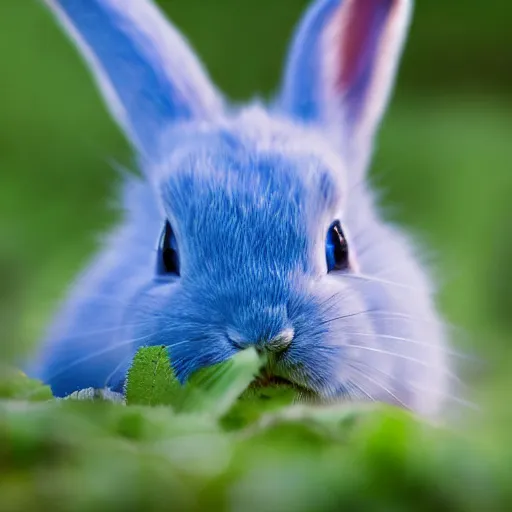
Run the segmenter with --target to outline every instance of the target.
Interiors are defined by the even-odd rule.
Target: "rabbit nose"
[[[287,328],[282,331],[276,336],[269,341],[263,342],[262,347],[266,351],[274,353],[280,353],[286,350],[291,344],[293,340],[294,336],[294,330],[291,328]]]
[[[242,338],[238,333],[232,332],[228,332],[228,336],[232,344],[239,349],[245,349],[254,346],[258,352],[267,352],[276,354],[284,352],[291,344],[295,335],[293,327],[284,329],[278,334],[270,339],[266,339],[254,341],[248,341]]]

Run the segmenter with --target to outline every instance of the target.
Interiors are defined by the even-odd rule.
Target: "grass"
[[[456,434],[447,429],[426,424],[405,411],[378,405],[343,404],[332,406],[295,405],[295,394],[285,387],[251,388],[262,362],[253,350],[246,350],[226,363],[198,372],[184,388],[174,380],[166,351],[157,346],[139,351],[130,370],[126,390],[126,404],[104,399],[100,393],[85,398],[83,394],[63,400],[52,399],[48,388],[14,371],[0,382],[0,509],[8,511],[69,510],[258,510],[262,511],[357,510],[480,511],[507,510],[512,503],[512,495],[501,460],[489,446],[468,434]]]

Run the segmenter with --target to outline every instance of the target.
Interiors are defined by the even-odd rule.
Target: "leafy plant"
[[[296,391],[286,387],[255,387],[254,382],[262,363],[255,350],[246,350],[228,361],[194,374],[184,386],[175,378],[166,350],[159,346],[139,350],[128,375],[124,401],[104,390],[84,390],[65,400],[53,400],[47,387],[14,371],[2,380],[0,408],[0,511],[72,510],[264,510],[325,511],[337,510],[394,511],[509,510],[512,498],[506,470],[492,452],[457,434],[429,426],[402,410],[379,405],[342,404],[326,406],[296,403]]]
[[[0,380],[0,399],[11,399],[31,401],[41,401],[53,399],[53,396],[50,387],[44,385],[39,381],[28,378],[24,373],[0,366],[1,373]]]

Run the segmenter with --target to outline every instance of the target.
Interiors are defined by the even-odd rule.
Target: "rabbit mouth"
[[[297,400],[314,400],[319,398],[319,394],[307,387],[307,385],[293,381],[286,377],[272,373],[268,369],[264,369],[260,374],[253,382],[250,387],[254,389],[275,388],[293,389],[297,394]]]

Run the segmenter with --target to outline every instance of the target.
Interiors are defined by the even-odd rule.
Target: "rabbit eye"
[[[349,267],[349,257],[348,244],[343,232],[339,221],[335,221],[329,228],[326,241],[326,255],[328,272],[339,270],[347,270]]]
[[[160,240],[158,254],[158,266],[157,264],[158,273],[162,275],[173,274],[179,276],[180,274],[178,249],[177,242],[170,223],[167,221],[161,235]]]

